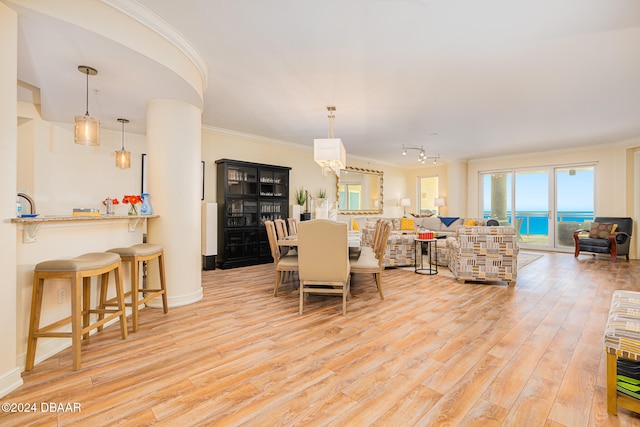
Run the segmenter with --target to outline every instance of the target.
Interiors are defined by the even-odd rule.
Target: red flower
[[[102,204],[106,206],[106,201],[110,199],[112,203],[112,205],[116,205],[119,204],[118,199],[112,199],[108,198],[104,200],[103,200]]]
[[[122,201],[125,204],[134,204],[142,203],[142,199],[141,196],[137,195],[127,195],[123,196]]]

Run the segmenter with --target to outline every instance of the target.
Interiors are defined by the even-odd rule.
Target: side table
[[[429,275],[434,275],[438,274],[436,239],[420,239],[416,238],[414,241],[415,265],[414,273]],[[425,267],[423,252],[423,248],[426,248],[426,251],[428,259],[427,266]]]

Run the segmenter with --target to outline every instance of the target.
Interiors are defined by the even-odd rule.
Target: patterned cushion
[[[613,233],[617,227],[617,224],[604,223],[592,222],[590,227],[589,238],[593,238],[608,239],[611,233]]]
[[[415,228],[415,221],[412,219],[405,218],[401,218],[400,229],[403,230],[414,230]]]
[[[613,293],[611,305],[607,325],[605,331],[605,346],[608,353],[613,353],[624,358],[638,361],[640,358],[640,292],[618,290]]]

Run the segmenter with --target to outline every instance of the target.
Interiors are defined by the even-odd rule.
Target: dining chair
[[[309,294],[342,295],[342,314],[346,316],[346,302],[350,289],[350,272],[349,255],[347,239],[347,224],[323,219],[314,220],[301,222],[298,227],[298,261],[300,285],[300,301],[299,314],[303,313],[305,296]]]
[[[386,243],[391,230],[391,223],[384,221],[379,222],[380,229],[378,232],[378,238],[376,244],[375,242],[373,253],[362,252],[358,259],[350,259],[350,263],[351,273],[354,274],[360,273],[373,274],[381,300],[384,300],[384,297],[382,287],[382,273],[384,270],[383,259],[384,261],[384,253],[386,249]]]
[[[277,297],[277,293],[281,282],[283,281],[285,274],[298,271],[298,259],[297,255],[290,254],[286,255],[282,255],[279,247],[277,243],[276,231],[275,226],[273,221],[268,220],[264,222],[267,233],[269,244],[275,267],[275,278],[274,297]]]
[[[287,237],[288,237],[289,233],[288,233],[286,224],[284,219],[276,219],[272,222],[274,222],[276,230],[277,238],[279,239],[283,239]]]
[[[289,235],[297,235],[297,223],[295,219],[296,218],[288,218],[287,220],[289,228]]]
[[[376,248],[379,242],[380,236],[380,230],[383,225],[386,221],[378,219],[375,224],[373,237],[371,242],[371,246],[361,246],[361,253],[368,254],[375,257],[376,255]]]
[[[275,226],[276,234],[278,240],[286,239],[289,235],[287,228],[286,223],[284,219],[274,219],[273,222]],[[282,256],[287,254],[296,255],[295,247],[281,246],[280,248]]]

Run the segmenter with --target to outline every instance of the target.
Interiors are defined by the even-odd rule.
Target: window
[[[419,213],[428,213],[430,212],[437,213],[438,209],[435,205],[434,201],[438,196],[438,176],[433,177],[418,177],[418,209]]]

